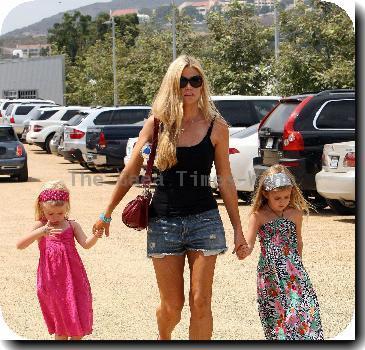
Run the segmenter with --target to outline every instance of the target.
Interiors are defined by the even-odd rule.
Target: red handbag
[[[152,173],[152,169],[156,153],[157,143],[158,139],[158,135],[159,121],[154,117],[154,131],[152,143],[151,150],[147,164],[146,174],[143,178],[142,184],[143,188],[143,193],[127,204],[122,213],[122,220],[125,225],[129,227],[139,231],[147,228],[148,224],[148,214],[150,202],[151,202],[152,194],[150,190],[150,186]]]

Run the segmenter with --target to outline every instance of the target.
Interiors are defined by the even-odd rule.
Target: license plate
[[[329,167],[333,169],[336,169],[338,167],[339,157],[340,156],[332,156],[330,160],[330,164]]]
[[[273,144],[273,138],[268,138],[266,145],[266,148],[272,148]]]

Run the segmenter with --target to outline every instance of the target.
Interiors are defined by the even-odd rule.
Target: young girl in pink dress
[[[69,191],[63,182],[56,180],[45,184],[36,200],[35,211],[35,217],[36,221],[30,233],[21,238],[17,244],[17,249],[24,249],[37,240],[40,254],[37,276],[37,294],[41,308],[49,333],[55,335],[55,340],[80,340],[84,336],[92,333],[93,314],[91,290],[85,269],[75,246],[74,236],[82,248],[89,249],[94,245],[102,233],[97,231],[88,238],[77,222],[68,220],[68,215],[70,210]]]

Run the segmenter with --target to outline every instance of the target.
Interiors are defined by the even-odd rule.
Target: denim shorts
[[[220,217],[218,209],[213,209],[201,213],[184,216],[168,217],[156,217],[150,218],[147,233],[147,257],[162,258],[167,255],[183,255],[190,250],[203,252],[204,256],[216,255],[223,253],[227,250],[224,230],[222,221]]]

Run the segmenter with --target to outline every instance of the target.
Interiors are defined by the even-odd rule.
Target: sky
[[[28,2],[38,1],[53,5],[51,6],[45,6],[48,8],[43,11],[40,9],[31,16],[25,14],[23,17],[14,22],[14,27],[8,30],[16,29],[36,22],[43,18],[48,17],[62,11],[71,10],[78,7],[98,2],[108,2],[109,0],[42,0],[1,0],[0,19],[0,33],[3,34],[2,27],[4,20],[11,10],[17,6],[21,5],[26,6]],[[355,13],[355,2],[363,21],[364,10],[364,6],[360,0],[327,0],[334,3],[345,9],[348,14],[354,23]],[[6,324],[2,318],[1,309],[0,310],[0,340],[5,339],[19,339],[20,337],[13,332]],[[354,339],[355,333],[354,326],[355,328],[355,320],[353,319],[346,330],[345,330],[336,337],[338,339]],[[9,349],[5,342],[0,341],[0,349]]]
[[[39,21],[43,19],[64,11],[71,10],[83,6],[99,2],[108,2],[112,0],[0,0],[1,4],[0,13],[0,33],[4,34],[15,29],[21,28]],[[12,10],[17,7],[17,16],[11,15],[6,21],[6,18]]]

